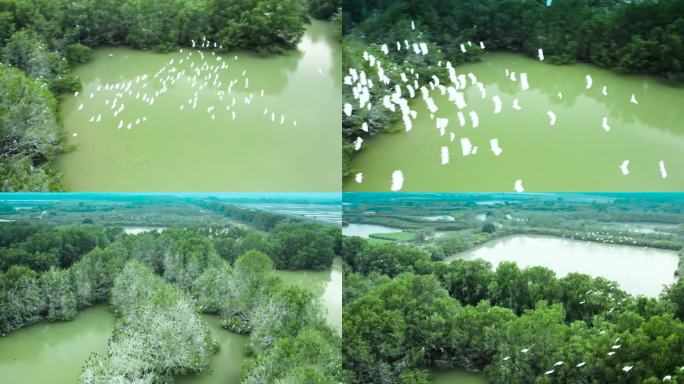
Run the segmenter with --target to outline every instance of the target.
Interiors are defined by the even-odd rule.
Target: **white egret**
[[[521,108],[519,104],[519,100],[518,99],[514,99],[513,102],[513,109],[520,112]]]
[[[84,105],[82,104],[80,104],[78,108],[79,111],[83,109]]]
[[[638,104],[638,102],[636,98],[635,94],[632,94],[630,101],[630,102],[634,104]]]
[[[608,356],[612,356],[616,353],[613,351],[609,352],[607,354]]]
[[[663,382],[670,381],[672,380],[672,376],[671,375],[668,375],[664,376],[662,380]]]
[[[590,89],[592,87],[593,81],[591,75],[586,75],[585,79],[586,81],[586,89]]]
[[[361,137],[357,137],[357,138],[354,143],[355,152],[360,150],[362,146],[363,140]]]
[[[346,116],[351,116],[353,111],[353,107],[351,104],[347,103],[345,103],[344,108],[343,110]]]
[[[624,160],[622,164],[621,164],[619,168],[620,168],[622,172],[625,176],[629,174],[628,166],[629,166],[630,161],[628,160]]]
[[[521,72],[520,77],[521,86],[523,90],[527,90],[529,89],[529,85],[526,73],[522,73]]]
[[[473,128],[477,128],[479,125],[479,118],[477,112],[471,110],[469,114]]]
[[[496,138],[494,138],[490,140],[490,145],[491,149],[494,154],[494,155],[498,157],[502,152],[503,151],[499,146],[498,139]]]
[[[659,163],[659,167],[660,173],[662,178],[667,178],[667,172],[665,166],[665,164],[663,160],[662,159]]]
[[[494,95],[492,99],[494,103],[495,108],[494,110],[494,114],[496,114],[500,113],[502,109],[502,104],[501,99],[498,95]]]
[[[504,361],[508,361],[510,358],[510,356],[507,356],[503,358]]]
[[[578,364],[575,366],[579,368],[585,365],[586,363],[587,362],[582,362]]]
[[[361,127],[362,131],[367,132],[369,132],[369,128],[367,122],[363,122]]]
[[[556,114],[552,111],[548,110],[550,111],[547,111],[547,114],[550,120],[550,125],[553,126],[555,125],[556,121]]]
[[[606,117],[604,117],[602,121],[602,127],[606,132],[610,131],[611,128],[610,127],[608,124],[608,118]]]
[[[522,193],[524,190],[523,184],[521,179],[519,179],[515,181],[514,190],[519,193]],[[530,350],[528,349],[524,349],[520,352],[526,353]]]
[[[74,137],[74,138],[78,136],[78,133],[74,133],[73,132],[72,137]]]
[[[601,93],[605,96],[607,96],[608,92],[607,94],[607,86],[604,85],[602,88],[602,89]]]
[[[400,170],[396,170],[392,173],[391,190],[392,191],[398,191],[402,189],[404,181],[404,177],[402,171]]]
[[[447,146],[442,146],[441,149],[441,164],[444,165],[448,164],[449,162],[449,150]]]
[[[549,370],[545,372],[545,375],[549,375],[555,372],[554,371],[553,369],[551,370]]]
[[[629,372],[633,367],[634,366],[626,366],[621,369],[625,372]]]
[[[544,61],[544,56],[543,49],[539,48],[538,51],[538,57],[540,61]]]
[[[460,141],[461,146],[462,150],[462,156],[466,156],[470,155],[473,149],[473,148],[472,144],[468,138],[461,138]]]
[[[359,184],[363,182],[363,175],[362,173],[358,173],[355,175],[355,179],[356,183],[360,183]]]

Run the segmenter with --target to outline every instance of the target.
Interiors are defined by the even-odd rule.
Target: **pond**
[[[191,383],[212,384],[239,383],[243,365],[246,357],[245,347],[249,336],[235,334],[226,330],[221,327],[221,321],[217,316],[209,315],[201,315],[208,324],[212,336],[219,344],[219,351],[211,357],[209,371],[203,374],[197,375],[189,375],[175,378],[174,383]]]
[[[451,222],[455,221],[455,217],[448,215],[436,215],[432,216],[424,216],[421,218],[427,221],[440,222]]]
[[[435,370],[431,372],[431,384],[486,384],[488,381],[483,373],[479,373],[481,374],[467,372],[459,369],[454,369],[450,370]]]
[[[626,76],[585,64],[557,66],[513,53],[489,53],[484,61],[455,67],[457,74],[473,73],[486,88],[486,99],[482,98],[478,88],[470,86],[465,91],[465,126],[461,127],[457,114],[459,109],[437,90],[429,93],[439,108],[434,117],[450,119],[443,137],[419,93],[411,107],[418,113],[411,132],[406,132],[401,121],[390,127],[395,133],[378,135],[365,141],[362,149],[353,160],[351,168],[363,173],[363,181],[360,185],[351,178],[345,180],[344,191],[389,191],[393,172],[400,169],[403,173],[403,191],[513,191],[516,180],[521,180],[525,191],[675,191],[684,189],[684,110],[676,102],[684,99],[684,88],[668,86],[656,78],[641,76]],[[507,70],[527,74],[530,90],[523,91],[520,84],[506,77]],[[464,156],[460,140],[466,138],[479,149],[475,155]],[[449,164],[441,165],[441,146],[449,148]],[[490,139],[496,139],[503,152],[497,157],[491,149]],[[497,94],[502,102],[502,111],[495,115],[493,98]],[[474,128],[469,116],[471,110],[479,115],[479,126]],[[619,166],[627,159],[629,175],[624,176]],[[663,160],[668,177],[661,177],[659,163]],[[585,85],[585,75],[591,75],[593,83],[589,90]],[[551,126],[548,111],[556,113],[556,124]],[[512,109],[513,99],[518,99],[521,110]],[[631,94],[636,94],[638,105],[630,102]],[[603,118],[607,118],[608,132],[603,127]],[[601,93],[606,85],[606,97]]]
[[[341,152],[340,133],[341,76],[340,45],[335,39],[332,24],[313,20],[297,50],[276,56],[264,56],[246,52],[219,54],[187,48],[166,54],[115,47],[95,49],[93,61],[75,68],[74,74],[82,79],[83,89],[78,95],[66,95],[60,104],[60,117],[74,150],[59,157],[55,165],[64,175],[65,189],[79,191],[313,191],[338,191],[341,174],[341,156],[330,156]]]
[[[560,277],[572,272],[579,272],[596,277],[600,276],[618,283],[622,289],[632,294],[654,297],[658,296],[664,286],[675,282],[674,272],[677,268],[678,257],[675,251],[650,248],[608,244],[542,236],[512,236],[491,241],[483,245],[449,257],[444,260],[449,262],[457,258],[473,259],[480,258],[492,263],[496,267],[501,261],[515,261],[520,267],[543,266],[555,271]]]
[[[286,284],[293,284],[308,289],[319,297],[326,311],[326,317],[328,324],[336,329],[341,336],[342,326],[342,262],[341,258],[335,258],[331,269],[323,271],[289,271],[279,270],[275,272]]]
[[[155,227],[135,226],[125,226],[123,227],[124,233],[134,235],[155,231],[162,232],[167,228],[163,227]]]
[[[401,229],[378,225],[366,224],[351,223],[348,225],[342,227],[343,236],[355,236],[364,238],[368,238],[372,234],[385,233],[389,233],[402,232]]]
[[[0,377],[2,382],[16,384],[52,383],[57,384],[72,384],[78,381],[83,366],[91,353],[106,353],[115,319],[105,304],[83,309],[73,321],[49,323],[43,322],[12,332],[8,336],[0,338]]]

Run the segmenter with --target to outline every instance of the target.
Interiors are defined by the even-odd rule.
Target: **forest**
[[[121,45],[164,52],[191,45],[192,40],[198,41],[204,37],[220,43],[225,51],[245,49],[265,54],[279,53],[295,48],[303,35],[309,16],[341,22],[339,0],[107,0],[94,2],[89,0],[1,0],[0,5],[0,119],[0,174],[2,191],[58,191],[63,189],[59,175],[50,165],[56,155],[67,150],[57,114],[59,94],[80,91],[80,80],[71,74],[71,68],[90,59],[94,48],[101,46]]]
[[[384,0],[344,0],[343,5],[343,69],[345,73],[351,68],[363,69],[369,77],[375,78],[377,70],[367,65],[361,58],[364,50],[378,57],[385,57],[385,75],[397,82],[400,74],[407,68],[420,67],[420,85],[426,85],[433,74],[441,77],[445,68],[436,64],[447,59],[455,66],[465,62],[483,60],[485,53],[476,46],[466,55],[459,49],[460,43],[485,41],[488,51],[512,51],[536,58],[538,48],[543,46],[547,63],[566,64],[581,61],[625,73],[651,74],[680,85],[684,77],[684,0],[643,1],[600,0],[590,1],[580,0],[554,1],[550,7],[542,0],[527,1],[513,0],[429,0],[425,1],[409,0],[388,1]],[[386,109],[373,108],[372,111],[358,111],[351,116],[343,116],[343,178],[355,173],[349,166],[355,152],[353,142],[358,137],[366,138],[386,131],[401,115]],[[379,48],[380,44],[404,40],[427,41],[430,53],[424,56],[408,50],[382,55]],[[382,105],[383,89],[377,88],[370,91],[370,105]],[[352,87],[343,87],[343,98],[347,103],[353,100]],[[410,26],[415,23],[416,31]]]
[[[491,383],[651,383],[684,382],[684,281],[680,280],[665,289],[659,298],[634,297],[621,290],[615,282],[576,273],[560,278],[545,267],[520,268],[513,262],[503,262],[495,269],[483,260],[457,260],[449,264],[433,261],[426,251],[407,244],[370,244],[360,237],[348,237],[343,240],[342,252],[345,263],[343,330],[344,337],[342,345],[345,381],[352,383],[430,383],[431,371],[457,368],[484,373]]]
[[[292,218],[281,218],[277,224],[265,231],[242,225],[174,228],[131,235],[118,227],[90,224],[56,226],[48,224],[21,222],[0,223],[0,327],[2,335],[40,321],[66,321],[74,319],[79,310],[100,303],[108,303],[118,319],[106,354],[92,354],[83,368],[80,382],[86,383],[117,382],[167,382],[176,376],[206,371],[217,346],[200,314],[218,315],[224,327],[232,332],[250,335],[247,343],[248,359],[241,374],[243,383],[286,382],[336,383],[341,380],[340,336],[326,324],[323,308],[308,289],[287,285],[272,273],[276,269],[327,269],[341,250],[341,235],[338,228]]]

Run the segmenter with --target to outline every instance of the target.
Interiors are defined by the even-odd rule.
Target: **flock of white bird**
[[[204,36],[200,42],[192,41],[192,49],[180,49],[179,53],[184,54],[180,59],[174,58],[165,63],[158,71],[151,75],[145,73],[137,76],[133,79],[111,84],[98,85],[86,98],[102,104],[101,95],[105,98],[103,103],[109,110],[113,118],[113,124],[118,129],[132,129],[148,121],[147,116],[136,116],[125,119],[121,118],[128,104],[136,103],[143,104],[144,108],[150,108],[178,82],[183,81],[188,83],[195,92],[177,107],[179,111],[197,109],[202,96],[210,95],[205,111],[212,120],[216,120],[219,111],[225,111],[225,121],[238,119],[237,105],[254,106],[257,100],[266,97],[264,88],[257,91],[250,88],[250,79],[247,75],[247,70],[242,70],[240,74],[226,81],[227,71],[234,70],[238,66],[239,56],[228,57],[217,54],[213,49],[222,48],[218,43],[209,41]],[[265,107],[262,114],[273,123],[283,125],[287,123],[297,126],[297,120],[287,118],[285,114]],[[103,113],[98,113],[88,119],[88,123],[99,124],[103,121]],[[76,109],[81,112],[84,108],[84,101]],[[74,96],[79,98],[79,92],[75,92]],[[72,137],[77,137],[79,133],[73,133]],[[83,100],[85,95],[80,95]]]
[[[448,72],[449,82],[445,84],[439,77],[434,75],[429,80],[421,79],[415,68],[399,74],[399,80],[395,82],[387,75],[388,71],[383,65],[382,58],[366,51],[362,55],[367,66],[375,69],[377,76],[373,78],[362,69],[350,68],[344,79],[344,85],[351,87],[356,106],[349,103],[343,104],[343,114],[349,118],[355,111],[376,108],[384,108],[392,112],[400,112],[405,130],[410,133],[419,114],[411,106],[411,101],[420,97],[425,104],[440,136],[444,136],[449,133],[449,142],[455,141],[458,135],[453,131],[447,132],[451,121],[446,117],[437,117],[438,108],[430,92],[437,92],[442,96],[448,96],[448,100],[454,103],[457,108],[458,125],[465,128],[468,124],[466,117],[468,115],[471,128],[478,128],[480,119],[476,111],[472,110],[466,113],[467,104],[465,94],[469,87],[476,87],[482,99],[487,99],[487,90],[474,73],[459,74],[450,61],[439,62],[437,66],[445,68]],[[383,56],[389,55],[391,51],[407,51],[424,56],[429,53],[429,46],[427,42],[403,40],[390,44],[381,44],[379,50]],[[522,91],[530,90],[528,74],[505,69],[505,76],[513,82],[519,83]],[[462,157],[477,155],[478,149],[467,136],[459,139]],[[395,170],[391,176],[390,191],[399,191],[403,188],[404,176],[402,170]],[[383,89],[384,93],[381,106],[371,104],[371,91],[376,87]],[[439,151],[439,158],[442,165],[448,165],[450,158],[450,146],[440,146]],[[504,108],[500,95],[492,95],[493,114],[500,114]],[[503,151],[497,138],[491,138],[489,142],[491,152],[498,157]],[[550,127],[556,125],[558,117],[553,110],[546,111]],[[623,175],[629,175],[629,160],[625,160],[619,167]],[[514,183],[514,191],[524,192],[523,179],[517,179]],[[665,163],[662,159],[659,163],[659,170],[662,178],[667,178]],[[603,117],[600,126],[608,133],[611,129],[607,117]],[[358,136],[354,143],[354,149],[359,152],[363,145],[363,139]],[[473,44],[469,41],[459,46],[463,53],[468,53]],[[523,110],[519,99],[515,98],[512,103],[512,109],[516,111]],[[587,91],[593,87],[593,79],[591,75],[586,75],[585,79]],[[357,183],[363,183],[363,173],[357,173],[354,178]],[[545,59],[543,49],[539,48],[538,58],[541,62]],[[631,104],[639,104],[636,95],[632,94],[630,100]],[[603,96],[608,96],[608,89],[605,85],[600,89]],[[362,131],[368,132],[368,122],[362,122]],[[485,43],[480,41],[479,48],[485,50]],[[560,100],[564,97],[560,90],[557,95]],[[411,28],[415,31],[415,23],[411,20]]]

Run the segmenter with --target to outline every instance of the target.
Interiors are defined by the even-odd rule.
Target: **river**
[[[84,85],[78,96],[66,95],[60,104],[60,117],[74,150],[59,157],[55,165],[63,173],[66,189],[77,191],[301,191],[338,191],[341,174],[341,156],[330,156],[341,152],[340,133],[341,76],[340,45],[335,39],[332,24],[313,20],[297,49],[282,55],[263,56],[247,52],[234,52],[213,56],[210,51],[200,51],[187,48],[166,54],[116,47],[97,48],[92,61],[73,69]],[[123,105],[123,110],[114,116]]]
[[[481,62],[457,66],[457,74],[475,73],[478,81],[485,83],[486,99],[482,99],[478,88],[470,86],[465,92],[465,127],[460,126],[456,106],[436,90],[430,93],[439,108],[434,117],[450,119],[445,135],[441,136],[423,100],[415,101],[410,106],[418,113],[411,132],[405,132],[401,120],[389,128],[399,133],[381,134],[367,140],[349,167],[363,173],[363,181],[360,185],[351,178],[345,180],[344,191],[389,191],[393,172],[400,169],[404,175],[403,191],[512,191],[516,180],[521,179],[526,191],[681,191],[684,186],[684,109],[676,106],[676,100],[684,100],[684,89],[670,86],[653,77],[623,75],[586,64],[557,66],[512,53],[491,53]],[[530,90],[522,91],[520,83],[506,78],[506,70],[527,73]],[[463,157],[460,141],[467,137],[478,150],[476,155]],[[449,147],[449,165],[440,165],[441,146]],[[496,138],[503,152],[497,157],[490,149],[490,140]],[[499,95],[502,101],[502,112],[494,114],[493,95]],[[479,114],[479,128],[473,128],[469,116],[471,109]],[[619,167],[624,160],[629,160],[628,175],[624,177]],[[660,160],[664,161],[668,177],[662,178],[659,169]],[[585,90],[585,77],[589,73],[593,79],[592,88]],[[554,111],[557,123],[552,127],[546,111]],[[512,103],[517,97],[521,110],[513,110]],[[630,103],[631,94],[637,95],[638,105]],[[610,131],[601,127],[604,116]],[[602,94],[604,84],[607,88],[607,97]],[[449,141],[452,131],[456,137],[454,141]]]
[[[600,276],[617,282],[623,290],[635,295],[657,297],[664,286],[675,282],[674,272],[677,268],[678,258],[676,251],[574,240],[554,237],[521,235],[507,237],[491,241],[480,246],[446,258],[445,262],[449,262],[458,258],[472,259],[481,258],[491,263],[496,267],[501,261],[515,261],[520,267],[543,266],[555,271],[557,275],[564,276],[572,272],[579,272],[596,277]]]

